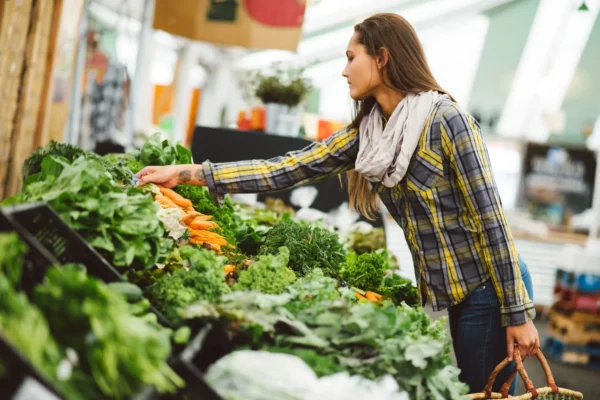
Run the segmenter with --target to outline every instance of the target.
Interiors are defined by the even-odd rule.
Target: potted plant
[[[274,133],[286,136],[297,136],[301,126],[303,111],[303,101],[312,88],[308,80],[302,76],[304,68],[297,68],[283,69],[279,64],[275,64],[271,73],[267,74],[260,72],[254,73],[250,82],[253,90],[254,96],[261,100],[265,106],[266,120],[266,131],[270,133]]]

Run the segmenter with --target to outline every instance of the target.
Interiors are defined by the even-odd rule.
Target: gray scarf
[[[359,129],[359,150],[355,166],[355,170],[360,173],[370,182],[380,182],[388,188],[396,186],[406,174],[411,159],[418,145],[422,131],[431,112],[439,101],[450,97],[434,90],[417,94],[408,94],[404,99],[400,101],[384,128],[380,109],[378,105],[374,106],[369,115],[361,121]]]

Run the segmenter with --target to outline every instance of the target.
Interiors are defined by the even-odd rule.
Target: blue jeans
[[[470,393],[479,392],[483,390],[492,371],[507,355],[506,328],[501,327],[500,306],[495,290],[490,280],[480,286],[466,299],[461,303],[450,308],[449,312],[450,328],[458,367],[461,369],[460,380],[470,386]],[[523,282],[531,300],[533,300],[533,290],[531,277],[525,264],[519,256],[519,265]],[[514,363],[510,363],[498,376],[493,387],[493,391],[497,392],[508,377],[514,367]],[[513,396],[516,390],[517,379],[515,379],[509,392]]]

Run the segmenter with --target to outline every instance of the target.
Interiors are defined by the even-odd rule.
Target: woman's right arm
[[[212,163],[208,160],[201,165],[184,165],[164,167],[147,167],[138,174],[139,184],[152,182],[163,184],[170,187],[180,183],[208,186],[212,196],[220,205],[226,193],[257,193],[277,191],[291,188],[314,182],[343,172],[354,168],[355,162],[358,152],[358,132],[354,129],[345,129],[335,133],[329,138],[323,141],[312,143],[302,150],[290,152],[281,157],[277,157],[267,160],[255,160],[221,163]]]

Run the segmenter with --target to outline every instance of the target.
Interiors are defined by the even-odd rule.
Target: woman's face
[[[367,53],[365,46],[358,42],[358,33],[354,33],[348,45],[346,53],[347,59],[347,63],[342,74],[348,81],[350,94],[351,98],[355,100],[362,100],[372,96],[376,88],[380,86],[382,81],[378,69],[376,60]]]

